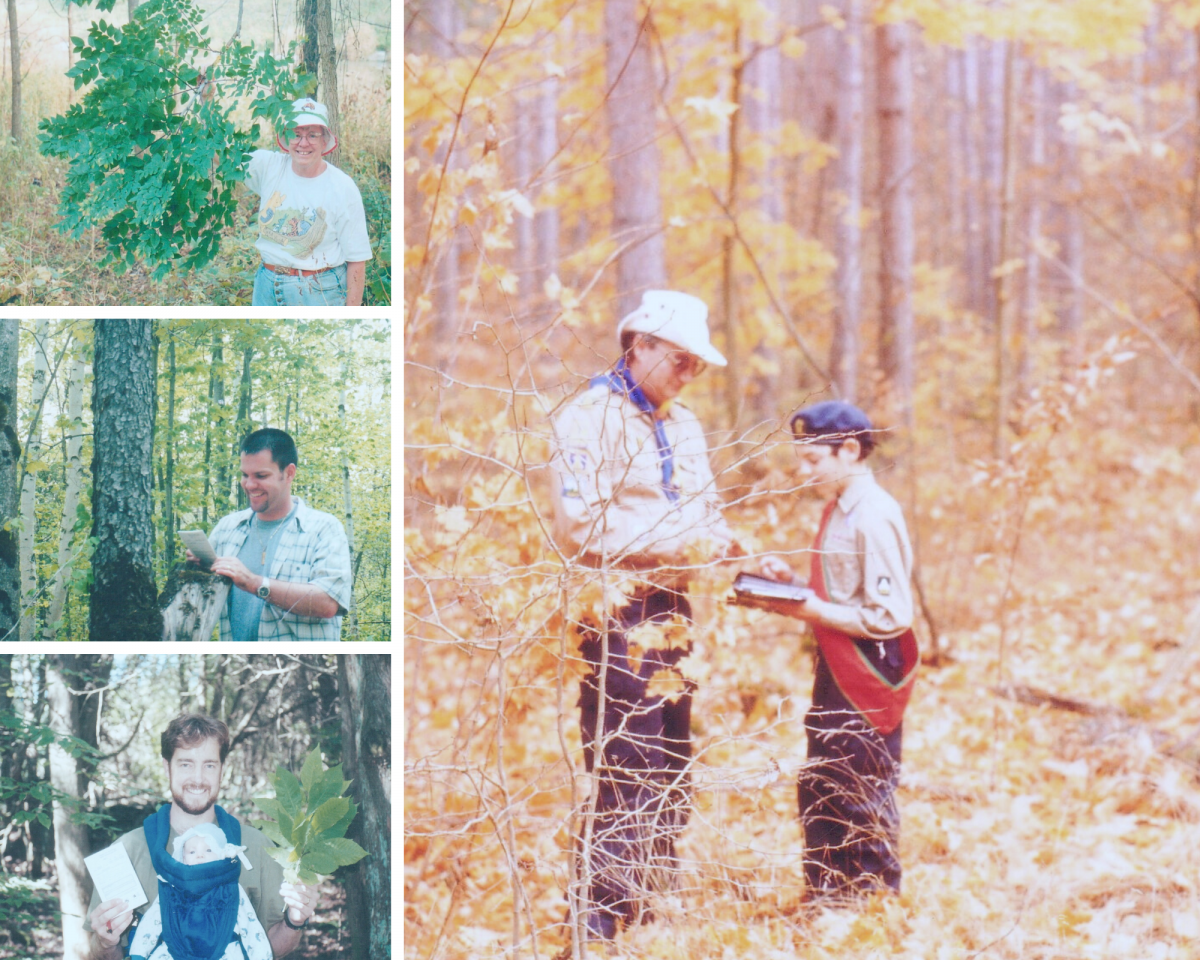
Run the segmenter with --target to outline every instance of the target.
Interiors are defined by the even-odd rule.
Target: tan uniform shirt
[[[726,547],[733,537],[722,517],[703,430],[695,415],[678,401],[668,405],[663,418],[665,433],[673,449],[673,482],[679,490],[679,500],[670,501],[663,490],[661,465],[650,415],[641,412],[629,398],[600,385],[590,388],[564,408],[553,422],[553,458],[559,486],[555,492],[554,529],[558,544],[566,555],[595,566],[604,558],[617,565],[644,567],[688,564],[687,546],[708,537]]]
[[[878,640],[896,637],[913,625],[914,611],[911,583],[912,551],[901,509],[893,497],[879,486],[872,475],[868,473],[854,478],[839,498],[830,518],[823,542],[823,561],[830,602],[821,604],[817,609],[828,624],[852,636]]]
[[[245,890],[256,915],[265,931],[283,919],[285,905],[279,890],[283,882],[282,867],[265,852],[275,845],[259,831],[243,823],[241,829],[241,843],[247,847],[245,853],[253,868],[249,870],[243,864],[238,881]],[[158,882],[143,828],[139,828],[123,835],[116,841],[124,846],[129,855],[138,878],[149,900],[147,905],[137,909],[141,913],[157,900]],[[100,902],[98,893],[94,889],[86,916],[90,917]],[[178,833],[172,828],[169,832],[166,850],[170,851]],[[85,917],[85,929],[91,929]],[[122,939],[122,946],[127,942],[127,937]]]

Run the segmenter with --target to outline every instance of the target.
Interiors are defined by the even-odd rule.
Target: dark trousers
[[[798,777],[798,799],[805,844],[805,900],[850,897],[884,887],[900,890],[901,870],[898,854],[899,819],[895,796],[901,758],[902,724],[885,737],[875,730],[842,695],[823,656],[818,652],[811,709],[805,718],[809,756]],[[883,675],[895,683],[903,670],[896,644],[885,641],[882,655],[874,641],[857,641]]]
[[[640,664],[630,662],[627,632],[640,623],[669,620],[676,613],[690,619],[690,607],[685,596],[671,590],[653,590],[634,598],[607,627],[608,659],[604,682],[603,749],[590,843],[579,837],[579,876],[592,878],[585,899],[603,913],[633,921],[644,916],[646,894],[669,886],[675,861],[675,842],[690,815],[690,717],[694,683],[687,681],[670,696],[651,694],[647,685],[657,671],[670,668],[687,655],[690,645],[644,651]],[[593,670],[582,681],[579,705],[586,768],[593,773],[597,765],[597,726],[604,636],[591,632],[581,645],[581,654]]]

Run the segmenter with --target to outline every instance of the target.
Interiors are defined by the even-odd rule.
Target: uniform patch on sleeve
[[[890,578],[885,576],[880,576],[877,582],[877,592],[882,596],[890,596],[892,588]]]

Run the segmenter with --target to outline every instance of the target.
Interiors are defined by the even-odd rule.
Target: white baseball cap
[[[320,125],[325,129],[327,136],[326,146],[322,151],[322,155],[328,154],[337,148],[337,139],[330,127],[327,107],[309,96],[294,101],[292,105],[292,111],[288,126],[289,130],[299,126]],[[281,137],[276,137],[280,147],[286,151],[287,148]]]
[[[707,324],[708,308],[699,298],[680,292],[660,290],[649,290],[644,293],[640,306],[621,320],[617,328],[618,340],[626,330],[649,334],[668,342],[715,366],[727,366],[727,360],[711,343]]]

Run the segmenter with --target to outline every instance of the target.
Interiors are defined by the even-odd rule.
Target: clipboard
[[[732,605],[767,608],[771,600],[786,600],[798,602],[804,602],[815,596],[815,592],[807,585],[789,584],[741,572],[736,578],[733,585],[734,595],[727,600]]]

